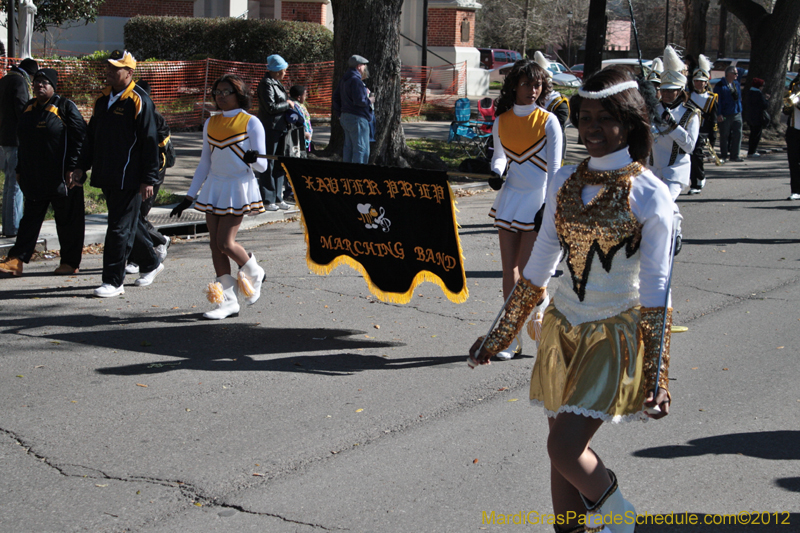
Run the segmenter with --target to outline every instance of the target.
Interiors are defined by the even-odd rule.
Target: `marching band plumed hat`
[[[661,89],[685,89],[687,80],[685,75],[680,72],[686,68],[678,53],[669,45],[665,48],[663,61],[664,67],[664,71],[661,76]]]

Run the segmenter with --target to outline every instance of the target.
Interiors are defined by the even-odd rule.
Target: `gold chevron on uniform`
[[[520,165],[528,161],[534,164],[542,170],[547,172],[547,164],[544,156],[547,142],[545,126],[549,113],[537,107],[530,115],[520,117],[512,113],[503,113],[498,119],[498,132],[505,152],[508,158]]]

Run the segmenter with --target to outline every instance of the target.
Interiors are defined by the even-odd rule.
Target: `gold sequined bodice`
[[[634,255],[639,248],[642,227],[631,210],[629,197],[633,178],[643,171],[642,164],[635,162],[615,171],[589,171],[587,159],[580,164],[559,190],[555,219],[556,228],[560,242],[565,251],[575,293],[583,302],[593,257],[597,255],[604,270],[610,272],[614,254],[624,247],[627,257]],[[602,191],[585,206],[581,196],[582,189],[588,185],[603,185]]]

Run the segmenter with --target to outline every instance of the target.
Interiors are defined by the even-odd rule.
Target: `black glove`
[[[502,186],[504,181],[502,177],[498,174],[492,170],[491,175],[492,176],[488,181],[488,185],[494,190],[500,190]]]
[[[174,207],[170,213],[170,218],[174,216],[181,217],[183,211],[188,208],[193,204],[193,200],[187,197],[185,197],[181,202],[181,203]]]
[[[243,161],[247,164],[251,164],[256,162],[258,158],[258,151],[254,150],[249,150],[244,153]]]
[[[666,124],[670,126],[670,128],[675,129],[678,125],[676,121],[674,119],[669,111],[670,110],[665,110],[663,114],[662,113],[662,118]]]

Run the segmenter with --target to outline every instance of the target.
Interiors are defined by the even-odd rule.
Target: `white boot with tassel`
[[[203,316],[208,319],[219,320],[238,313],[240,308],[238,301],[237,283],[235,278],[229,274],[218,277],[216,282],[209,284],[206,290],[208,300],[212,303],[218,304],[216,309],[206,312]]]
[[[248,305],[253,305],[259,299],[260,295],[262,282],[265,278],[265,271],[257,264],[256,259],[252,253],[249,253],[249,260],[239,269],[238,278],[239,289]]]

